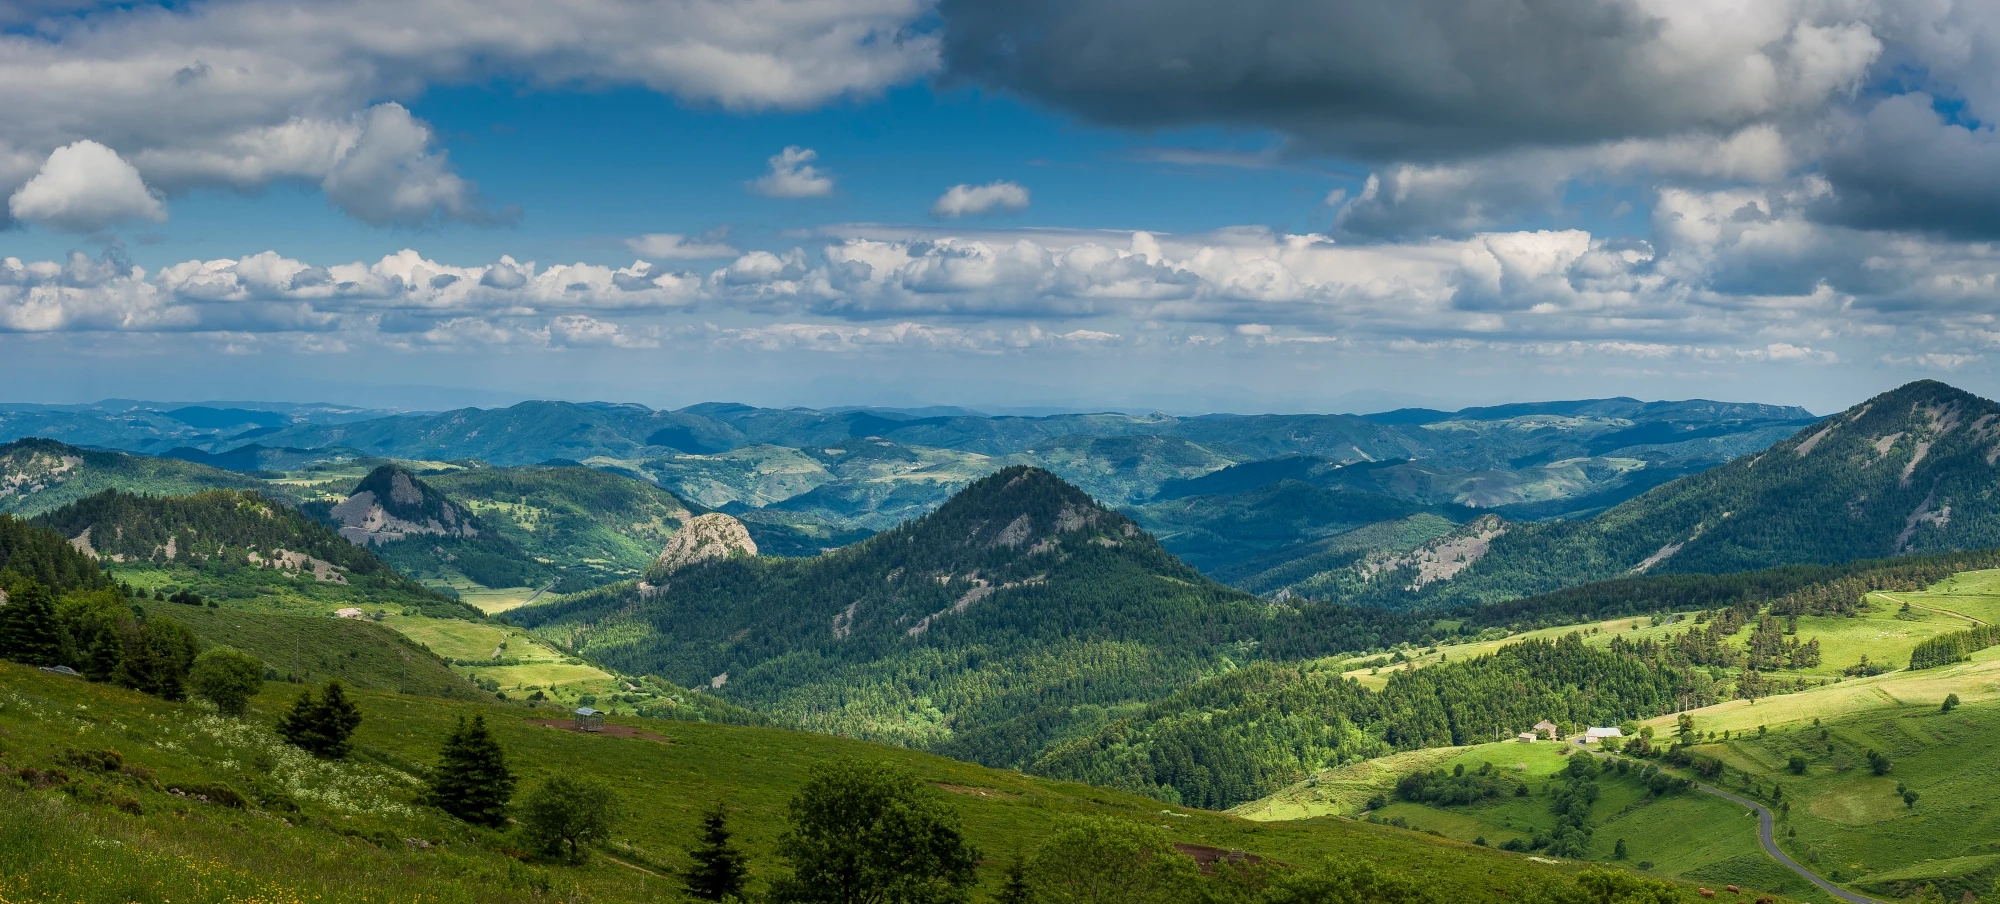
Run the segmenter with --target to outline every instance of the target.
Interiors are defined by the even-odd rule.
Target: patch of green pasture
[[[453,671],[471,678],[496,682],[511,696],[520,696],[521,691],[541,690],[561,701],[571,701],[584,694],[610,691],[617,686],[615,675],[558,650],[523,630],[508,626],[414,616],[386,617],[383,622],[453,663]],[[505,665],[482,665],[497,660]]]
[[[1703,731],[1753,732],[1761,725],[1772,729],[1819,720],[1830,720],[1875,710],[1936,707],[1950,694],[1957,694],[1963,703],[2000,702],[2000,646],[1975,653],[1968,662],[1914,672],[1903,670],[1867,678],[1845,679],[1797,693],[1773,696],[1754,701],[1732,700],[1689,712]],[[1669,715],[1647,720],[1663,737],[1674,730],[1676,716]]]
[[[1723,760],[1731,768],[1723,780],[1726,787],[1779,784],[1789,805],[1780,826],[1781,844],[1795,857],[1827,873],[1837,869],[1852,883],[1901,895],[1893,884],[1933,876],[1950,877],[1954,868],[1937,864],[1964,858],[1991,858],[2000,848],[2000,764],[1984,754],[2000,744],[2000,704],[1966,704],[1947,714],[1933,705],[1882,707],[1822,720],[1821,725],[1801,724],[1698,748]],[[1878,750],[1894,764],[1887,775],[1875,776],[1867,766],[1866,751]],[[1784,764],[1793,755],[1807,758],[1806,774],[1794,776]],[[1896,791],[1900,783],[1919,794],[1915,807],[1907,806]]]
[[[1658,641],[1685,630],[1693,623],[1685,617],[1678,617],[1670,622],[1647,616],[1637,616],[1606,620],[1594,623],[1537,629],[1494,640],[1475,641],[1436,647],[1434,652],[1404,651],[1409,661],[1386,666],[1349,669],[1342,674],[1377,692],[1385,687],[1391,671],[1408,668],[1422,668],[1442,662],[1457,661],[1490,655],[1503,647],[1529,640],[1549,640],[1581,632],[1587,645],[1608,646],[1614,636],[1634,642],[1647,637]],[[1319,661],[1324,665],[1337,666],[1358,658],[1372,659],[1376,657],[1340,656]]]

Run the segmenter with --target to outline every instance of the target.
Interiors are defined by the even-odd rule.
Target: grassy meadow
[[[1820,723],[1793,721],[1760,734],[1753,730],[1695,748],[1726,763],[1725,787],[1780,785],[1790,806],[1780,841],[1795,858],[1877,895],[1903,896],[1931,883],[1955,901],[1967,890],[1984,899],[2000,879],[2000,808],[1994,805],[2000,782],[2000,764],[1984,753],[2000,745],[2000,704],[1965,704],[1946,714],[1936,703],[1911,702],[1820,719]],[[1893,766],[1885,776],[1872,773],[1865,755],[1870,749],[1888,756]],[[1791,772],[1788,761],[1796,754],[1807,761],[1803,776]],[[1919,794],[1912,806],[1898,794],[1899,785]],[[1695,713],[1698,728],[1711,724]]]
[[[369,902],[661,901],[677,899],[670,872],[684,866],[702,811],[726,800],[758,890],[779,870],[772,848],[784,828],[784,807],[814,764],[854,756],[903,765],[942,791],[985,856],[979,874],[985,894],[996,890],[1008,857],[1038,844],[1061,814],[1107,814],[1161,826],[1176,841],[1243,850],[1288,863],[1308,864],[1328,856],[1358,859],[1413,876],[1453,901],[1506,901],[1528,883],[1562,880],[1578,866],[1445,842],[1398,829],[1331,819],[1271,824],[1163,805],[1148,798],[983,768],[917,752],[786,730],[623,719],[637,737],[585,735],[535,724],[560,712],[498,703],[466,703],[371,691],[354,694],[365,716],[349,762],[318,761],[278,742],[268,727],[298,690],[269,684],[245,721],[221,718],[199,705],[173,703],[12,665],[0,669],[0,903],[94,904],[140,900],[189,904],[322,901]],[[417,803],[420,777],[455,718],[482,713],[527,786],[557,772],[596,775],[616,788],[626,814],[606,852],[580,867],[545,866],[513,857],[511,838],[467,827]],[[125,768],[110,771],[85,764],[70,751],[116,750]]]
[[[1368,799],[1381,794],[1391,802],[1371,814],[1461,843],[1480,840],[1495,846],[1554,828],[1548,794],[1568,760],[1564,745],[1545,741],[1526,743],[1507,742],[1403,752],[1326,771],[1277,794],[1229,811],[1250,820],[1275,822],[1305,820],[1328,816],[1357,817],[1367,812]],[[1625,839],[1629,855],[1622,865],[1660,876],[1716,886],[1732,884],[1780,892],[1800,900],[1832,902],[1818,890],[1769,859],[1758,846],[1756,821],[1740,806],[1691,791],[1654,798],[1634,779],[1608,774],[1597,779],[1602,793],[1592,808],[1592,859],[1611,862],[1618,840]],[[1397,777],[1414,772],[1463,767],[1473,772],[1486,763],[1524,780],[1532,793],[1524,797],[1506,795],[1465,806],[1441,806],[1398,800],[1393,793]]]

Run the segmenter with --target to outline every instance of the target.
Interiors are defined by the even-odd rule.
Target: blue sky
[[[0,148],[0,373],[19,402],[105,397],[322,399],[416,408],[541,397],[643,401],[1223,410],[1332,410],[1620,394],[1791,402],[1825,411],[1921,375],[1992,394],[2000,226],[1999,15],[1984,5],[1941,3],[1923,12],[1798,0],[1741,10],[1692,9],[1642,0],[1572,0],[1500,10],[1464,0],[1419,0],[1405,6],[1266,0],[1231,6],[1171,0],[1135,18],[1129,0],[1005,4],[983,0],[583,0],[563,7],[499,0],[477,21],[433,0],[230,0],[167,6],[28,0],[0,10]]]

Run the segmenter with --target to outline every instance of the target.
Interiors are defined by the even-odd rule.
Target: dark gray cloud
[[[1108,124],[1144,128],[1215,122],[1281,130],[1318,149],[1376,159],[1412,159],[1483,154],[1510,147],[1573,145],[1701,131],[1724,132],[1822,102],[1874,59],[1878,46],[1864,26],[1819,29],[1786,17],[1706,8],[1659,19],[1634,0],[1407,0],[1391,3],[1354,0],[943,0],[944,64],[953,76],[993,86]]]
[[[1932,109],[1932,98],[1924,94],[1907,94],[1882,100],[1837,143],[1822,165],[1834,193],[1813,211],[1822,220],[1867,229],[1912,230],[1976,240],[2000,238],[2000,137],[1991,126],[1973,128],[1947,121]]]

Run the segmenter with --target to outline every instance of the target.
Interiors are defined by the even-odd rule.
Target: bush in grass
[[[197,695],[214,703],[219,711],[225,715],[239,717],[243,715],[251,698],[261,690],[265,668],[261,660],[248,654],[226,647],[217,647],[201,653],[195,660],[189,674],[189,684]]]
[[[1111,817],[1073,817],[1059,824],[1059,828],[1041,844],[1029,866],[1030,882],[1043,900],[1102,904],[1186,901],[1200,875],[1196,862],[1174,849],[1161,829]]]
[[[558,774],[549,778],[527,795],[520,809],[523,836],[531,848],[544,857],[574,863],[582,863],[586,845],[606,841],[620,813],[617,801],[610,787],[592,778]]]
[[[979,852],[963,838],[955,811],[934,790],[909,773],[892,767],[845,761],[818,766],[789,806],[791,827],[777,847],[793,873],[774,882],[770,898],[778,904],[814,904],[856,901],[877,901],[886,904],[954,904],[969,901]]]

